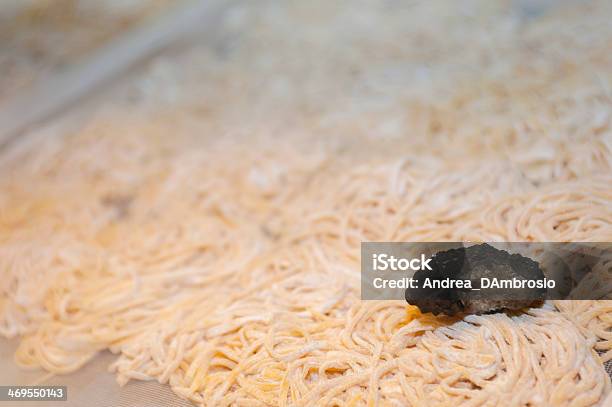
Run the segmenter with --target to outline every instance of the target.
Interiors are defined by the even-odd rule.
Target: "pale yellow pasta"
[[[358,102],[348,103],[332,91],[347,86],[342,68],[354,64],[380,79],[372,52],[381,59],[396,57],[394,25],[412,27],[435,48],[441,33],[431,29],[439,2],[426,2],[379,29],[388,48],[379,47],[365,13],[360,41],[346,48],[348,64],[339,64],[324,35],[313,29],[303,49],[278,32],[292,33],[291,19],[265,16],[248,33],[281,42],[269,61],[251,51],[224,64],[198,54],[194,63],[209,79],[206,98],[196,92],[172,105],[163,105],[172,83],[144,89],[160,106],[108,105],[74,134],[43,138],[5,158],[0,175],[0,335],[21,338],[15,359],[19,365],[60,374],[75,371],[106,349],[118,355],[110,368],[121,386],[131,380],[155,380],[168,385],[179,396],[204,406],[430,406],[597,406],[610,401],[611,383],[602,363],[612,359],[612,301],[555,301],[521,313],[458,317],[434,317],[398,301],[360,301],[360,242],[365,241],[612,241],[612,101],[608,87],[612,64],[605,52],[612,37],[604,1],[588,15],[601,41],[586,45],[590,29],[558,39],[555,16],[529,28],[524,41],[545,45],[546,56],[525,67],[522,62],[536,58],[529,47],[516,47],[504,24],[451,37],[444,56],[412,47],[407,58],[434,58],[430,81],[414,80],[388,106],[356,88]],[[289,70],[292,94],[264,70],[277,64]],[[462,60],[487,65],[476,76],[454,74]],[[330,60],[327,70],[294,57],[311,51],[311,61]],[[153,68],[153,80],[164,82],[164,64]],[[309,18],[302,1],[288,5]],[[319,80],[331,89],[328,94],[317,94]],[[598,290],[596,282],[586,281],[583,289]],[[562,53],[572,37],[573,55]],[[601,272],[610,272],[611,263],[600,263]],[[271,93],[265,98],[254,97],[263,88]],[[490,42],[505,52],[502,60]],[[569,62],[583,61],[583,71]]]

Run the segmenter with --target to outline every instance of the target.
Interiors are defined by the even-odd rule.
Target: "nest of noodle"
[[[76,370],[107,348],[118,355],[111,368],[121,385],[131,380],[155,380],[169,385],[175,393],[200,405],[548,405],[590,406],[604,403],[612,387],[602,364],[612,358],[612,304],[609,300],[550,303],[512,315],[503,313],[454,319],[424,315],[404,303],[359,301],[359,250],[361,241],[611,241],[612,233],[612,148],[610,118],[612,102],[608,89],[571,63],[575,56],[552,52],[562,39],[607,82],[611,65],[603,51],[612,35],[598,24],[601,41],[589,43],[583,36],[554,40],[547,21],[532,27],[526,40],[551,40],[542,50],[551,52],[528,68],[521,64],[530,49],[508,47],[502,27],[491,31],[508,60],[488,59],[485,78],[464,76],[451,93],[430,87],[419,93],[420,80],[383,108],[341,104],[345,84],[334,94],[333,73],[356,62],[365,67],[370,55],[355,45],[348,64],[293,81],[297,100],[275,91],[277,77],[265,71],[298,50],[280,45],[265,63],[242,49],[223,63],[200,49],[195,57],[207,81],[207,99],[225,102],[219,108],[190,92],[174,94],[175,77],[198,77],[183,63],[172,76],[164,64],[154,66],[142,83],[155,79],[159,88],[136,87],[146,102],[134,106],[134,93],[122,105],[105,108],[74,135],[46,138],[17,152],[1,174],[0,217],[0,333],[7,337],[22,336],[16,359],[20,365],[62,374]],[[455,54],[449,51],[432,74],[440,83],[453,82],[454,57],[476,61],[491,55],[483,43]],[[275,13],[252,31],[255,38],[288,40],[266,24],[285,24]],[[414,12],[414,25],[435,47],[435,34],[418,23],[438,16],[426,5]],[[315,37],[302,52],[326,56],[326,37]],[[324,73],[330,75],[328,99],[312,91]],[[411,15],[402,14],[379,31],[381,36],[394,34],[390,27]],[[396,48],[378,50],[380,58],[399,58]],[[288,65],[289,74],[301,78],[304,67]],[[379,89],[360,90],[378,102]],[[264,98],[256,92],[263,83],[271,93]],[[595,9],[589,18],[594,21],[607,15]],[[600,271],[610,272],[611,263],[604,259]]]

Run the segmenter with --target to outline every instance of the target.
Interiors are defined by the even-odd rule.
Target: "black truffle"
[[[480,289],[482,279],[495,280],[544,280],[544,275],[538,263],[529,258],[497,249],[488,244],[482,244],[464,248],[453,249],[435,253],[430,263],[431,270],[424,270],[416,272],[413,278],[417,281],[418,288],[410,288],[405,291],[405,298],[410,304],[418,306],[423,313],[454,315],[460,313],[481,314],[501,310],[513,310],[540,305],[543,301],[546,293],[546,288],[488,288]],[[423,288],[426,278],[431,282],[436,280],[450,282],[452,288]],[[457,282],[463,282],[470,279],[471,288],[457,288]]]

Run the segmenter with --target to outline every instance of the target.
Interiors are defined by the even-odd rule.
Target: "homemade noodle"
[[[112,367],[121,385],[132,379],[167,382],[178,395],[205,405],[359,405],[363,404],[500,405],[594,405],[610,392],[610,381],[601,364],[612,357],[612,306],[610,301],[559,302],[511,316],[502,313],[458,319],[421,315],[400,302],[359,301],[359,245],[360,241],[493,239],[530,240],[537,235],[550,240],[587,237],[612,238],[612,231],[597,220],[612,218],[611,177],[594,177],[587,182],[556,181],[541,190],[519,194],[496,189],[496,177],[508,177],[508,172],[493,165],[447,175],[440,169],[423,178],[402,162],[349,166],[332,177],[326,155],[305,155],[286,147],[277,151],[261,149],[248,153],[238,146],[222,145],[222,159],[217,151],[175,154],[148,164],[147,179],[135,190],[108,195],[107,183],[78,181],[92,175],[76,171],[83,146],[69,147],[48,169],[40,168],[24,185],[39,185],[37,197],[3,204],[0,262],[4,274],[2,335],[24,335],[16,357],[19,364],[59,373],[73,372],[105,348],[120,355]],[[39,173],[57,172],[56,192],[34,178]],[[477,192],[456,202],[457,191],[490,189],[487,199]],[[579,211],[589,202],[589,219],[580,221],[564,214]],[[90,141],[91,152],[105,148],[102,142]],[[119,153],[109,148],[107,158]]]
[[[231,21],[250,36],[218,49],[199,49],[184,63],[159,61],[126,92],[128,102],[107,103],[76,132],[41,138],[11,155],[0,173],[0,335],[21,338],[15,359],[19,365],[59,374],[73,372],[107,349],[118,355],[110,368],[122,386],[131,380],[155,380],[168,385],[179,396],[205,406],[588,406],[603,405],[612,388],[603,363],[612,360],[612,302],[598,280],[585,280],[580,286],[600,301],[552,301],[524,312],[458,317],[427,316],[404,302],[359,300],[361,241],[565,241],[612,242],[612,112],[609,1],[583,7],[587,24],[545,14],[541,17],[507,13],[503,2],[480,2],[475,11],[501,10],[504,20],[461,14],[469,2],[384,2],[334,9],[336,2],[322,2],[309,10],[309,2],[279,2],[251,20],[237,12]],[[612,261],[603,257],[595,272],[610,276]],[[177,78],[202,87],[180,93]],[[400,12],[391,8],[391,3],[411,3]]]

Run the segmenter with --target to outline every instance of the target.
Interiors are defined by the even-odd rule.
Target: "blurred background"
[[[0,85],[0,99],[4,102],[54,70],[58,70],[87,57],[102,45],[118,37],[137,24],[154,15],[162,12],[173,2],[166,0],[105,0],[101,1],[63,0],[2,0],[0,12],[0,41],[2,45],[0,57],[0,67],[2,74]]]
[[[187,122],[229,131],[291,125],[311,133],[373,137],[378,139],[401,138],[408,132],[415,137],[431,133],[534,131],[534,124],[524,126],[527,116],[545,117],[558,124],[576,114],[586,126],[602,127],[609,119],[598,105],[609,94],[612,39],[612,3],[600,0],[524,0],[400,1],[396,0],[306,1],[30,0],[2,0],[0,13],[0,114],[5,111],[9,121],[37,122],[41,117],[55,116],[81,102],[115,90],[111,103],[97,103],[96,111],[108,110],[111,104],[119,114],[128,111],[133,115],[152,109],[167,115],[194,113]],[[57,97],[66,86],[52,86],[60,80],[65,84],[84,83],[75,94],[65,98]],[[96,66],[105,61],[118,66],[108,72],[96,73]],[[43,103],[42,114],[24,117]],[[569,112],[575,102],[587,108]],[[132,45],[127,50],[120,47],[127,41]],[[156,30],[167,30],[156,39]]]

